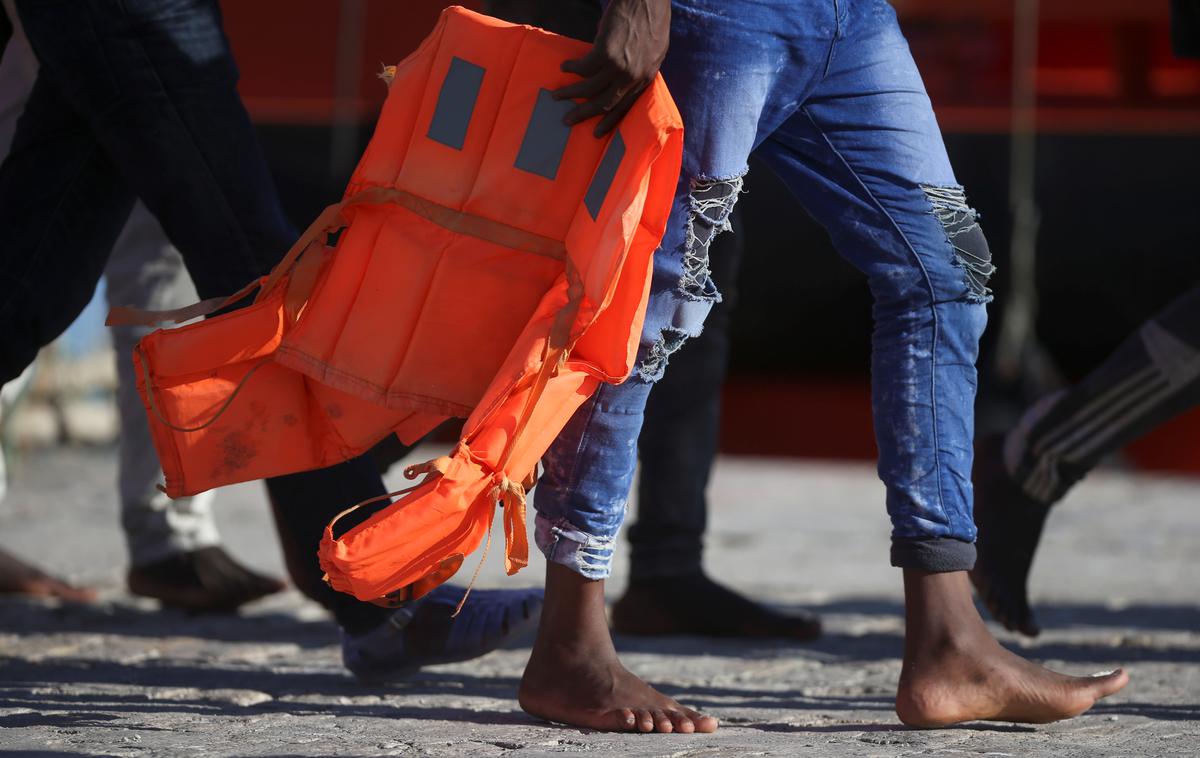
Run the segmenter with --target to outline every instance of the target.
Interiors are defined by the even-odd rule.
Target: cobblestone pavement
[[[708,566],[725,581],[782,605],[812,607],[824,616],[828,633],[816,644],[744,643],[685,638],[652,641],[618,638],[627,665],[681,700],[719,715],[724,725],[715,735],[609,735],[544,724],[522,714],[515,701],[515,686],[528,653],[528,641],[473,662],[432,668],[395,687],[367,687],[350,680],[340,665],[336,628],[294,591],[260,602],[238,617],[186,617],[123,594],[123,547],[118,529],[112,452],[59,450],[17,460],[10,496],[0,511],[0,545],[63,574],[103,587],[103,600],[93,607],[71,607],[20,600],[0,600],[0,751],[27,756],[94,754],[119,756],[518,755],[742,756],[749,755],[880,756],[922,755],[1103,756],[1200,755],[1200,481],[1107,474],[1086,481],[1052,517],[1033,583],[1046,632],[1034,643],[1003,635],[1003,642],[1060,670],[1083,674],[1125,664],[1134,678],[1127,689],[1080,719],[1044,727],[975,724],[935,731],[908,730],[890,710],[901,642],[899,575],[887,565],[887,526],[880,487],[869,465],[726,458],[717,466]],[[224,489],[217,504],[230,551],[258,568],[283,573],[259,484]],[[533,585],[541,581],[541,559],[516,578],[505,578],[495,554],[484,569],[481,586]],[[623,584],[623,564],[608,589],[615,598]]]

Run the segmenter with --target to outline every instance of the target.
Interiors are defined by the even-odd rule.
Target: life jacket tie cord
[[[451,456],[442,456],[423,463],[410,465],[403,470],[405,478],[412,480],[424,473],[426,477],[420,482],[409,487],[363,500],[345,509],[336,515],[329,523],[325,530],[332,536],[334,526],[343,518],[362,507],[403,495],[407,494],[444,475],[451,463]]]
[[[504,511],[504,522],[506,551],[505,558],[506,573],[511,576],[528,565],[529,548],[526,528],[526,494],[535,484],[538,476],[536,469],[521,483],[515,482],[500,473],[496,475],[499,481],[489,492],[488,498],[497,502]],[[489,521],[483,550],[480,559],[464,594],[450,617],[455,618],[460,613],[476,582],[489,553],[492,540],[493,523]]]
[[[256,362],[246,373],[210,419],[196,426],[186,427],[173,424],[163,414],[155,398],[155,391],[140,343],[134,350],[134,358],[146,379],[146,396],[151,410],[159,422],[173,430],[184,433],[196,432],[204,429],[216,422],[231,406],[234,400],[257,370],[272,360],[270,356],[265,357]]]
[[[409,487],[363,500],[339,512],[326,526],[325,533],[328,539],[336,541],[334,534],[334,528],[340,520],[363,507],[407,494],[443,476],[448,469],[452,460],[450,456],[441,456],[435,459],[422,463],[410,465],[404,469],[404,477],[412,481],[422,474],[426,475],[422,481]],[[326,584],[330,583],[330,578],[327,573],[322,577]]]

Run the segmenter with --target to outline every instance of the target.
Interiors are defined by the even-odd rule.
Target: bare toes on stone
[[[1095,674],[1088,678],[1091,682],[1096,699],[1104,698],[1117,692],[1126,686],[1129,681],[1129,675],[1122,667],[1109,672]]]
[[[673,731],[681,733],[694,733],[695,727],[691,720],[682,710],[672,709],[667,712],[673,727]]]
[[[655,728],[655,720],[652,712],[644,709],[637,710],[638,718],[638,730],[645,733],[653,732]]]
[[[684,711],[696,732],[705,733],[711,733],[717,730],[719,723],[717,718],[700,713],[694,710],[685,708]]]

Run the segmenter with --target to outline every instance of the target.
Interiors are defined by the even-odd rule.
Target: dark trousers
[[[1075,385],[1034,403],[1008,437],[1006,456],[1010,471],[1026,495],[1046,505],[1053,505],[1105,458],[1169,420],[1200,405],[1200,284],[1175,298],[1131,335],[1102,363]]]
[[[714,306],[700,335],[687,341],[670,359],[670,368],[651,389],[638,442],[640,465],[636,519],[627,534],[631,547],[631,579],[691,573],[701,570],[703,545],[708,509],[706,492],[718,444],[721,409],[721,392],[728,364],[730,344],[730,316],[736,300],[736,278],[743,249],[742,238],[734,233],[715,236],[709,250],[711,275],[722,295],[722,301]],[[735,207],[732,224],[738,229],[740,218]]]
[[[236,91],[237,72],[215,0],[18,0],[18,13],[41,67],[0,174],[0,336],[0,384],[15,377],[35,358],[37,350],[58,336],[88,303],[136,198],[141,198],[181,253],[202,299],[230,294],[269,270],[298,236],[281,209],[251,123]],[[386,492],[372,460],[364,458],[332,468],[268,481],[293,579],[303,592],[329,607],[347,629],[365,628],[381,621],[387,612],[326,588],[315,555],[321,530],[331,517],[353,501]]]

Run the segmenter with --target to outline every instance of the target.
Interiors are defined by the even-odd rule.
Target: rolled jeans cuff
[[[936,573],[959,571],[967,571],[973,568],[976,560],[976,548],[973,542],[968,542],[952,538],[930,538],[926,539],[893,537],[891,549],[891,564],[902,569],[913,569]]]
[[[549,519],[539,514],[535,521],[535,542],[548,561],[565,566],[588,579],[598,580],[607,578],[610,574],[616,538],[590,535],[574,526],[565,519]]]

